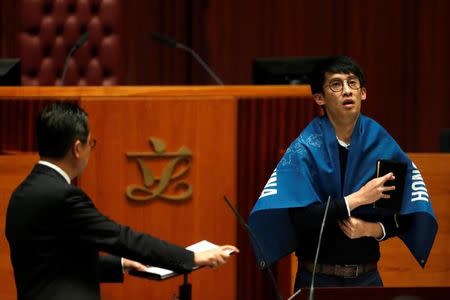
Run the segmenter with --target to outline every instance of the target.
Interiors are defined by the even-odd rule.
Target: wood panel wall
[[[91,98],[82,98],[81,104],[90,116],[91,133],[97,140],[97,145],[92,154],[89,167],[79,180],[79,185],[93,197],[100,210],[122,223],[180,245],[187,246],[201,240],[205,239],[217,244],[237,244],[235,216],[227,209],[222,197],[227,194],[236,206],[236,136],[237,100],[232,97],[198,97],[162,98],[136,97],[114,100],[99,97]],[[192,186],[193,194],[187,201],[167,201],[156,199],[143,202],[137,202],[127,199],[124,188],[134,183],[143,187],[143,179],[136,159],[126,158],[126,153],[133,152],[154,153],[149,141],[149,137],[157,137],[165,141],[167,153],[176,153],[182,147],[186,147],[192,151],[192,163],[188,173],[181,179]],[[189,279],[193,286],[193,299],[236,299],[236,258],[232,257],[228,264],[218,270],[204,269],[194,272]],[[170,299],[182,282],[182,276],[165,282],[154,282],[129,278],[123,285],[109,285],[102,289],[102,295],[107,299],[138,299],[144,295],[151,299]],[[155,177],[160,177],[163,169],[173,157],[163,159],[144,159],[145,163],[152,171]],[[173,186],[162,193],[170,195],[175,193]]]

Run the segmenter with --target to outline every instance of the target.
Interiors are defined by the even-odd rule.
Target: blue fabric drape
[[[383,159],[407,163],[405,186],[400,214],[408,216],[407,228],[403,228],[400,237],[422,267],[426,264],[437,230],[437,224],[427,189],[419,170],[390,135],[378,123],[364,115],[360,115],[355,125],[350,144],[342,191],[338,145],[334,129],[326,116],[315,118],[289,147],[264,188],[249,217],[249,225],[256,237],[266,257],[261,254],[257,247],[254,247],[258,262],[265,261],[269,265],[295,250],[299,243],[288,215],[288,208],[304,207],[315,202],[326,201],[330,195],[333,200],[354,193],[375,176],[376,160]],[[368,205],[352,210],[352,216],[368,216],[377,214],[376,209]]]

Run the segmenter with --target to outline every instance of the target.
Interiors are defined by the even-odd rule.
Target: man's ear
[[[81,154],[81,149],[82,151],[81,147],[82,145],[80,140],[76,140],[72,147],[73,156],[76,158],[79,158]]]
[[[323,95],[320,93],[315,93],[317,94],[313,94],[313,97],[316,103],[320,106],[324,105],[325,103],[325,101]]]
[[[364,100],[366,100],[367,96],[367,91],[365,87],[362,87],[361,90],[361,98],[362,102]]]

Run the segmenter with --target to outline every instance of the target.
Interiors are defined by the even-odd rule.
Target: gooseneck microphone
[[[88,40],[89,36],[89,32],[86,32],[80,36],[70,50],[67,55],[65,61],[61,78],[61,85],[64,85],[65,78],[70,59],[75,52]]]
[[[153,32],[150,33],[150,38],[158,42],[168,46],[172,48],[178,48],[182,50],[187,52],[194,57],[194,58],[206,71],[214,80],[218,85],[224,85],[223,81],[215,74],[212,70],[194,50],[181,43],[178,42],[166,36],[159,33]]]
[[[312,276],[308,300],[313,300],[314,298],[314,286],[315,274],[318,258],[319,253],[321,244],[321,241],[328,211],[331,196],[329,196],[326,205],[320,230],[318,242],[316,251],[315,256],[313,268]]]
[[[276,299],[278,300],[282,300],[282,298],[275,279],[273,274],[270,268],[267,263],[266,255],[265,255],[261,246],[256,238],[256,237],[248,225],[233,205],[231,204],[226,196],[224,196],[224,199],[227,204],[233,212],[236,217],[241,225],[248,233],[251,238],[254,242],[254,244],[259,252],[261,256],[262,260],[260,264],[261,269],[262,268],[266,268],[272,283],[274,289],[276,293]]]

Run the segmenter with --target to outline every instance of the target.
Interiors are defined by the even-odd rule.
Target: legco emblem
[[[126,155],[128,159],[135,159],[143,178],[143,185],[133,184],[129,185],[126,190],[126,195],[129,199],[137,201],[145,201],[159,198],[164,200],[173,201],[182,201],[190,198],[192,194],[192,185],[183,180],[190,169],[192,158],[192,153],[190,149],[185,146],[180,147],[177,152],[166,152],[166,146],[164,141],[155,137],[150,137],[149,142],[153,152],[127,152]],[[169,161],[162,168],[160,177],[156,176],[150,166],[152,162],[159,162],[159,164],[165,161]]]

